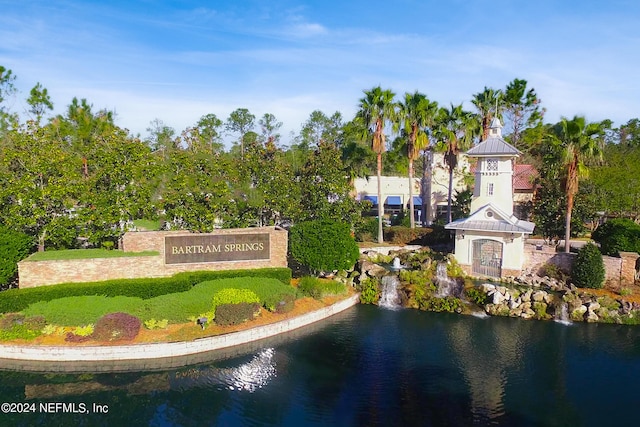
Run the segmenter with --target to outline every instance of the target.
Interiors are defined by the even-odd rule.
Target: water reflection
[[[395,311],[360,306],[320,324],[307,332],[262,342],[260,346],[236,354],[177,369],[153,372],[145,371],[113,374],[87,373],[79,375],[0,372],[0,399],[7,402],[95,402],[109,405],[110,413],[99,418],[90,414],[0,414],[0,425],[271,425],[275,426],[478,425],[520,426],[525,425],[616,425],[634,422],[637,393],[633,378],[640,377],[640,328],[609,325],[575,325],[570,328],[557,323],[499,318],[480,319],[475,317],[404,310]]]
[[[209,386],[217,386],[221,385],[230,390],[235,390],[253,392],[260,388],[267,385],[272,378],[276,375],[276,367],[274,358],[275,354],[275,349],[271,348],[266,348],[254,355],[250,361],[235,367],[228,368],[206,367],[199,367],[177,372],[169,377],[170,388],[173,390],[185,390],[196,387]]]

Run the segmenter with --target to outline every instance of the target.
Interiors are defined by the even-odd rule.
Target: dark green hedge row
[[[291,270],[287,268],[265,268],[262,269],[183,272],[168,278],[124,279],[84,283],[70,283],[22,289],[12,289],[0,292],[0,313],[14,312],[21,311],[33,303],[41,301],[49,301],[60,298],[85,295],[124,296],[137,297],[146,299],[191,289],[194,285],[203,281],[239,277],[264,277],[277,279],[285,284],[289,285],[291,280]]]

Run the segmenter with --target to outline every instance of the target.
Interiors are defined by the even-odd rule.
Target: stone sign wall
[[[129,252],[157,251],[158,255],[148,256],[49,261],[35,261],[23,260],[19,264],[19,288],[48,285],[60,283],[101,281],[114,279],[152,277],[167,277],[180,272],[204,270],[221,270],[287,267],[288,232],[275,226],[244,229],[222,229],[212,233],[193,233],[181,231],[126,232],[122,239],[121,250]]]

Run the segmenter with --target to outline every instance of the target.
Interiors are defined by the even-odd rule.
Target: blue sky
[[[537,92],[547,110],[545,121],[556,122],[562,116],[585,115],[590,122],[610,118],[618,125],[640,115],[640,3],[635,0],[592,1],[554,0],[521,1],[517,0],[335,1],[184,1],[0,0],[0,64],[13,70],[19,92],[8,107],[20,113],[26,110],[25,98],[37,81],[49,90],[57,113],[62,113],[73,97],[85,98],[97,109],[115,110],[117,124],[145,137],[150,122],[157,118],[180,132],[210,112],[225,120],[235,108],[247,108],[258,117],[270,112],[283,122],[282,141],[286,145],[314,109],[329,115],[339,110],[346,121],[352,118],[364,91],[378,85],[400,94],[417,90],[443,105],[463,103],[471,110],[470,98],[485,87],[502,88],[515,78],[526,79]]]

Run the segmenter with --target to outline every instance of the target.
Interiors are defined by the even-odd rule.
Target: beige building
[[[423,186],[422,176],[414,177],[412,191],[414,198],[415,219],[422,222],[422,200],[425,194],[430,194],[431,217],[426,223],[431,224],[436,218],[446,216],[449,179],[448,169],[445,163],[443,154],[434,153],[431,162],[431,181]],[[391,215],[409,209],[409,178],[405,176],[381,176],[381,191],[385,214]],[[366,178],[355,178],[354,183],[357,200],[370,200],[373,205],[372,214],[377,215],[378,192],[377,176],[370,176]],[[453,192],[465,190],[464,177],[470,173],[469,164],[466,156],[462,155],[454,174]]]
[[[521,220],[513,215],[514,197],[514,161],[521,153],[501,138],[502,125],[497,118],[492,121],[489,137],[467,152],[467,156],[478,160],[475,169],[475,183],[470,216],[447,224],[446,228],[455,231],[455,258],[468,275],[500,277],[510,275],[519,275],[522,269],[524,258],[524,242],[527,236],[533,232],[535,224]]]

